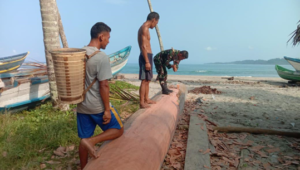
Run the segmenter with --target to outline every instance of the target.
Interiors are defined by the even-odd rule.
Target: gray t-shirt
[[[112,74],[109,57],[103,52],[99,52],[87,61],[86,66],[86,68],[85,89],[87,89],[89,85],[90,85],[93,81],[97,76],[97,80],[96,82],[85,95],[85,100],[77,106],[77,111],[78,113],[87,114],[95,114],[104,112],[105,108],[102,99],[100,95],[99,86],[99,81],[107,80],[112,78]],[[82,49],[85,49],[87,51],[87,55],[90,55],[96,51],[100,50],[95,47],[86,46]]]

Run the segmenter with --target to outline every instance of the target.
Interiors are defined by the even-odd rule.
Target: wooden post
[[[157,34],[159,41],[161,51],[163,51],[164,50],[162,41],[159,29],[158,25],[156,25],[156,28],[155,26]],[[153,13],[153,7],[152,9],[151,1],[150,0],[146,0],[148,1],[149,8],[151,13],[152,11]]]

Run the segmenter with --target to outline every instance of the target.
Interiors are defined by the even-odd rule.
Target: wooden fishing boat
[[[279,76],[284,79],[289,80],[296,82],[300,82],[300,72],[290,70],[285,68],[278,65],[276,65],[275,68]]]
[[[126,47],[116,52],[109,55],[111,67],[113,76],[117,75],[118,73],[122,71],[122,70],[126,65],[128,60],[128,56],[129,56],[131,50],[131,46],[127,46],[129,47]]]
[[[16,55],[0,58],[0,73],[4,73],[14,70],[18,69],[23,63],[25,59],[29,53],[29,52],[25,53],[24,53]]]
[[[29,108],[27,106],[34,103],[39,103],[44,100],[50,97],[49,91],[49,86],[47,74],[47,69],[45,65],[36,63],[27,63],[25,65],[34,66],[33,68],[21,69],[7,73],[0,74],[0,111],[15,110],[15,108],[19,108],[18,111]],[[126,66],[131,49],[131,45],[127,47],[109,55],[112,72],[114,76],[116,75]]]
[[[27,63],[28,67],[24,66],[18,70],[12,71],[5,73],[0,74],[0,112],[8,111],[13,112],[21,110],[30,108],[30,106],[35,106],[35,104],[39,104],[41,100],[44,100],[50,97],[49,90],[49,86],[47,73],[47,69],[46,65],[37,63]]]
[[[284,58],[294,67],[297,72],[300,72],[300,59],[287,57],[285,56]]]
[[[5,111],[22,106],[31,104],[46,99],[50,97],[49,88],[48,78],[47,76],[43,76],[41,77],[35,77],[31,78],[25,77],[27,78],[7,79],[2,80],[0,79],[3,83],[0,83],[0,89],[2,89],[2,93],[0,90],[0,111]]]

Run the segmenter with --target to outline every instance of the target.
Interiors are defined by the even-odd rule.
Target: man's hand
[[[110,109],[109,111],[105,111],[103,117],[103,124],[108,124],[111,120],[111,114]]]
[[[149,71],[151,70],[151,66],[149,62],[146,62],[145,67],[146,70]]]
[[[176,65],[172,65],[173,71],[176,72],[177,70],[177,69]]]

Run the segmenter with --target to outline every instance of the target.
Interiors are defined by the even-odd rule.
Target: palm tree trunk
[[[62,44],[63,44],[63,48],[68,48],[68,45],[65,33],[64,34],[64,30],[61,18],[57,5],[56,4],[57,9],[58,19],[59,32]]]
[[[57,9],[56,1],[54,0],[40,0],[40,5],[42,21],[43,33],[45,50],[45,54],[46,58],[48,75],[49,81],[50,91],[53,107],[58,107],[63,110],[64,110],[68,109],[69,105],[63,105],[59,104],[58,99],[57,89],[53,63],[52,57],[50,53],[48,52],[54,49],[61,48],[59,38],[58,16]]]
[[[161,37],[160,32],[158,26],[157,24],[156,27],[155,26],[157,34],[159,41],[161,51],[165,50],[164,49]],[[146,0],[148,1],[149,8],[152,13],[153,11],[152,5],[150,0]]]

